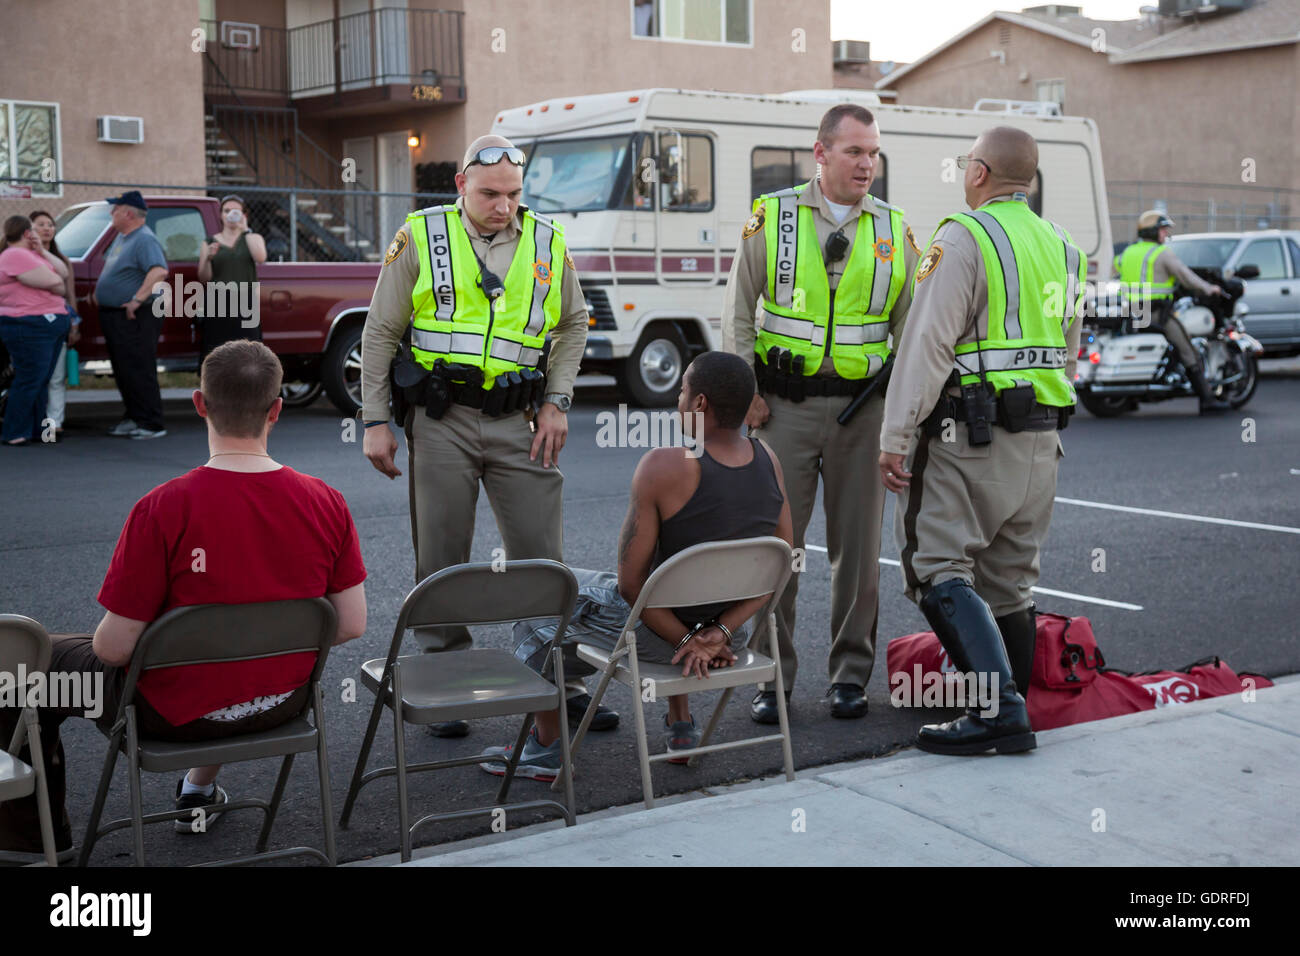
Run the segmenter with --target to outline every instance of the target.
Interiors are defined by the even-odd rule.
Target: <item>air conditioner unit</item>
[[[99,116],[97,120],[97,138],[99,142],[133,144],[139,144],[143,142],[143,121],[142,117],[120,116]]]
[[[869,41],[841,40],[834,41],[833,64],[846,63],[870,63]]]

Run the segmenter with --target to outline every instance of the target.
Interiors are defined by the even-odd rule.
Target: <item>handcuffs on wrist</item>
[[[674,653],[681,650],[687,643],[701,631],[709,627],[716,627],[720,629],[726,637],[729,645],[733,639],[731,631],[716,618],[709,621],[700,622],[694,625],[679,642],[674,649]]]

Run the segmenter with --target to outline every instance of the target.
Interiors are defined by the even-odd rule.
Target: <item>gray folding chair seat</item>
[[[400,852],[403,862],[411,858],[413,832],[425,823],[491,814],[504,808],[558,810],[570,827],[575,821],[561,642],[577,599],[577,583],[571,571],[558,561],[537,559],[506,562],[504,566],[482,563],[453,566],[429,575],[409,593],[400,611],[387,657],[363,663],[361,677],[376,697],[339,823],[345,829],[362,786],[385,775],[397,777]],[[426,725],[446,720],[525,715],[494,804],[466,809],[430,813],[410,823],[406,778],[412,773],[483,763],[482,754],[414,764],[406,763],[404,724]],[[399,656],[401,642],[409,628],[513,623],[538,618],[560,619],[542,677],[506,651],[479,649]],[[565,791],[564,805],[548,799],[505,804],[534,712],[558,709],[561,728],[562,769],[555,783]],[[384,707],[392,712],[396,765],[365,770]]]
[[[409,723],[426,724],[455,719],[476,719],[549,709],[554,702],[556,687],[508,653],[494,649],[472,649],[448,654],[422,654],[401,658],[403,703],[403,719]],[[362,664],[362,683],[377,695],[382,685],[386,659],[378,658]],[[386,690],[384,700],[391,707],[391,693]],[[466,701],[466,693],[472,693],[474,700]]]
[[[325,597],[233,605],[201,605],[175,608],[148,626],[135,646],[115,721],[108,733],[108,747],[79,860],[85,866],[99,837],[127,826],[132,827],[136,865],[145,866],[143,827],[147,824],[195,817],[192,810],[167,810],[144,815],[139,772],[163,772],[217,764],[227,764],[278,756],[284,758],[269,802],[252,798],[222,804],[221,814],[248,808],[261,809],[265,815],[254,854],[203,865],[233,865],[309,854],[330,866],[337,862],[320,676],[337,633],[337,616],[333,606]],[[198,742],[164,741],[139,737],[135,703],[139,675],[144,670],[193,664],[253,660],[300,652],[313,652],[317,657],[308,683],[309,693],[301,714],[272,729]],[[296,754],[316,751],[325,850],[302,846],[266,852],[266,847]],[[131,816],[99,825],[119,752],[128,760]]]
[[[737,540],[702,543],[678,553],[658,567],[647,580],[612,652],[581,644],[576,648],[580,658],[598,668],[602,677],[569,748],[575,756],[611,679],[635,689],[632,695],[645,807],[654,808],[651,764],[677,758],[680,754],[649,754],[642,694],[649,680],[654,699],[720,689],[724,691],[702,733],[700,746],[690,751],[688,765],[695,766],[706,753],[780,741],[787,781],[795,779],[785,695],[777,693],[780,732],[717,744],[709,742],[735,687],[760,683],[781,686],[782,678],[779,654],[768,657],[753,649],[753,638],[732,666],[711,669],[707,678],[683,677],[681,665],[644,664],[637,659],[635,626],[645,607],[689,607],[712,603],[735,602],[770,594],[770,598],[755,617],[767,616],[772,643],[776,641],[775,608],[793,570],[790,546],[776,536]]]
[[[37,708],[29,703],[23,709],[11,740],[7,742],[7,750],[0,750],[0,803],[36,794],[45,865],[58,866],[46,772],[41,745]],[[44,628],[33,619],[17,614],[0,614],[0,671],[15,679],[21,668],[30,678],[48,671],[52,650],[50,638]],[[31,766],[18,758],[25,740],[29,741],[32,761]]]

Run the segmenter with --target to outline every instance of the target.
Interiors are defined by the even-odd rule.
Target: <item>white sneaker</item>
[[[152,430],[142,427],[138,427],[131,432],[129,437],[134,440],[144,440],[165,437],[167,433],[166,429]]]
[[[128,419],[124,419],[108,430],[108,435],[115,437],[129,437],[140,427],[132,420]]]

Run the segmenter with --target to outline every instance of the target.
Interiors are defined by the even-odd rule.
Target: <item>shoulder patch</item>
[[[572,270],[577,270],[574,261],[570,252],[566,248],[564,259],[566,267]]]
[[[911,227],[909,225],[906,229],[906,239],[911,248],[917,255],[921,255],[922,251],[917,242]]]
[[[407,234],[400,228],[387,249],[383,263],[385,266],[391,263],[402,254],[407,245]]]
[[[754,214],[747,220],[742,233],[742,239],[747,239],[759,232],[763,228],[765,220],[765,206],[760,205]]]
[[[930,275],[938,266],[943,254],[942,246],[932,245],[929,250],[925,253],[917,269],[915,278],[918,283],[922,281]]]

